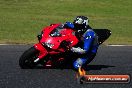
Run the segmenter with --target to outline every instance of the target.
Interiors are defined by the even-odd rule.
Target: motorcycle
[[[67,65],[72,66],[73,61],[79,56],[77,53],[74,53],[70,51],[70,47],[76,46],[79,42],[78,38],[75,35],[75,33],[76,31],[70,28],[64,28],[64,25],[62,24],[51,24],[51,25],[46,27],[42,30],[41,34],[37,36],[40,43],[34,44],[34,46],[25,51],[21,56],[19,60],[19,66],[23,69],[31,69],[35,68],[40,65],[45,68],[52,68],[63,67]],[[99,38],[98,37],[99,44],[101,44],[107,39],[108,39],[111,34],[111,31],[107,29],[94,29]],[[89,61],[88,63],[90,63]]]

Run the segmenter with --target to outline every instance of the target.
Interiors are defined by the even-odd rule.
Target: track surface
[[[111,88],[132,88],[132,82],[131,82],[128,84],[78,84],[75,78],[75,71],[74,71],[71,69],[66,69],[62,70],[58,69],[30,69],[24,70],[19,68],[18,62],[19,58],[24,51],[30,47],[32,46],[30,45],[3,45],[5,46],[0,46],[0,88],[104,88],[102,87]],[[132,47],[129,46],[127,47],[101,46],[98,51],[98,53],[93,62],[91,62],[87,71],[87,74],[128,74],[132,75]]]

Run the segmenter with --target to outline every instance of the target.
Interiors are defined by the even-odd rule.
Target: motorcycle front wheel
[[[19,66],[23,69],[31,69],[36,68],[34,67],[38,64],[36,63],[34,63],[34,61],[37,57],[39,53],[40,52],[33,47],[30,48],[23,53],[19,60]]]

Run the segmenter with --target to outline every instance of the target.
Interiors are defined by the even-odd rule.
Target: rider
[[[77,37],[80,41],[81,42],[84,44],[80,46],[79,44],[77,47],[72,47],[71,50],[72,51],[77,53],[81,55],[80,59],[79,57],[75,62],[74,60],[73,66],[77,71],[79,67],[82,67],[86,65],[91,62],[94,58],[97,52],[98,47],[99,45],[98,41],[98,37],[91,27],[89,25],[89,21],[87,17],[83,16],[77,16],[74,21],[73,23],[74,25],[74,29],[77,30],[76,35]]]

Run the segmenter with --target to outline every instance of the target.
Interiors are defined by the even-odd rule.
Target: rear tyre
[[[38,64],[36,63],[34,63],[34,61],[37,57],[39,53],[40,52],[33,47],[30,48],[23,53],[19,60],[19,66],[23,69],[29,69],[36,68],[34,67]]]

